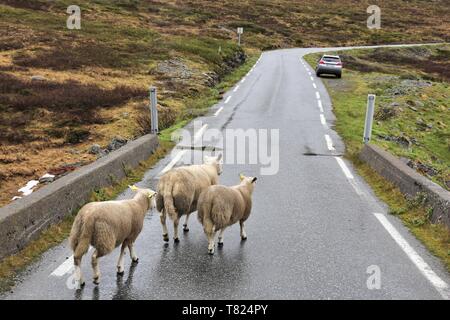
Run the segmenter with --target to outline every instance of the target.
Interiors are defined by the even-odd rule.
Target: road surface
[[[208,127],[196,128],[191,124],[187,128],[200,136],[206,129],[279,129],[279,172],[274,175],[260,175],[260,165],[225,164],[221,184],[237,185],[240,172],[259,177],[253,197],[253,212],[247,223],[248,241],[240,242],[238,224],[226,231],[224,248],[217,249],[214,256],[208,255],[206,238],[195,216],[190,219],[190,233],[180,233],[180,244],[164,244],[158,215],[155,211],[146,216],[143,232],[135,244],[141,262],[132,267],[127,254],[125,276],[117,277],[115,272],[118,250],[100,260],[102,275],[100,286],[95,286],[91,281],[90,255],[84,258],[82,268],[87,281],[84,290],[75,290],[72,285],[71,253],[67,241],[44,254],[41,259],[19,275],[17,285],[2,299],[356,299],[438,299],[450,297],[450,278],[440,262],[419,243],[395,217],[389,216],[385,205],[376,199],[369,188],[342,157],[344,146],[340,138],[332,129],[334,119],[330,99],[321,81],[302,59],[303,54],[330,49],[291,49],[265,52],[252,70],[213,107],[208,115],[199,119]],[[138,186],[155,187],[159,173],[175,164],[169,155],[147,173]],[[175,152],[184,152],[178,156],[176,165],[190,162],[190,152],[178,147]],[[380,282],[371,282],[372,272],[378,272]],[[127,190],[119,198],[131,198],[132,192]],[[368,279],[370,284],[379,283],[379,289],[367,285]],[[204,140],[203,145],[214,146],[213,142]],[[170,237],[174,233],[169,223]]]

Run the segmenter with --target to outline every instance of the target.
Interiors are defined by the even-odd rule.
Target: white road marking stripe
[[[316,91],[315,95],[316,93],[316,98],[319,99],[320,99],[320,95],[318,91]]]
[[[214,114],[214,115],[216,118],[223,109],[223,107],[220,107]]]
[[[314,81],[314,79],[311,75],[310,80],[313,81]]]
[[[339,157],[335,157],[336,160],[344,173],[347,178],[347,179],[351,179],[353,180],[354,178],[352,174],[348,168],[343,160]]]
[[[54,276],[61,277],[73,271],[74,269],[74,256],[72,255],[68,258],[50,274],[50,276]],[[88,250],[88,254],[92,249],[91,245]]]
[[[374,213],[375,216],[381,224],[414,264],[429,282],[431,283],[444,299],[449,300],[450,298],[450,289],[448,284],[440,278],[422,258],[409,244],[390,222],[388,220],[384,214],[378,213]]]
[[[245,76],[241,81],[241,84],[245,82],[246,78]]]
[[[313,81],[313,87],[316,88],[318,87],[316,85]]]
[[[332,140],[329,135],[326,134],[325,137],[326,142],[327,146],[328,149],[332,151],[333,150],[335,150],[334,146],[333,148],[333,144]]]
[[[234,88],[233,92],[235,92],[239,89],[239,85],[238,85]]]
[[[195,143],[201,138],[208,126],[208,124],[204,124],[194,135],[194,143]]]
[[[327,128],[328,127],[327,125],[325,116],[322,114],[320,114],[320,120],[322,125]]]
[[[310,75],[311,80],[313,80],[312,75],[312,73],[310,72],[308,72],[309,77]]]
[[[229,98],[228,96],[224,103],[226,104],[230,101],[231,97],[230,95]]]
[[[320,112],[324,113],[322,112],[324,112],[321,100],[320,99],[316,102],[318,102],[318,105]]]

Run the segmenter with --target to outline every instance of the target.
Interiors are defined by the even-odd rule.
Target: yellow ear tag
[[[129,186],[129,188],[133,191],[138,191],[138,189],[134,184],[133,186]]]
[[[241,181],[244,180],[245,176],[241,173],[240,174],[240,179]]]
[[[155,191],[151,191],[149,195],[147,196],[150,198],[151,198],[156,195],[156,192]]]

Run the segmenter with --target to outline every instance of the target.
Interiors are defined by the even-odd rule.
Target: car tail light
[[[321,61],[320,59],[319,64],[327,64],[322,60]]]
[[[342,66],[342,62],[337,62],[337,64],[335,65]]]

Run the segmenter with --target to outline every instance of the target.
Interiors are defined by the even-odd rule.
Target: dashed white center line
[[[239,85],[238,85],[234,88],[233,92],[235,92],[239,89]]]
[[[223,109],[223,107],[221,107],[214,113],[214,117],[217,117]]]
[[[316,84],[313,82],[313,84],[312,84],[314,88],[317,88]]]
[[[320,99],[316,102],[318,102],[318,107],[321,113],[323,113],[324,112],[322,103]]]
[[[322,125],[326,128],[327,128],[327,125],[325,116],[322,114],[320,114],[320,120]]]
[[[311,75],[310,80],[313,81],[314,81],[314,79]]]
[[[316,91],[315,95],[316,93],[316,98],[319,99],[320,99],[320,95],[318,91]]]
[[[328,149],[332,151],[332,150],[336,150],[335,149],[333,145],[333,143],[329,135],[326,134],[325,137],[326,142],[327,146]]]
[[[227,98],[224,103],[227,104],[230,100],[232,96],[231,96],[227,97]]]
[[[390,222],[388,220],[384,214],[378,213],[374,213],[374,215],[395,241],[419,270],[427,280],[431,283],[444,299],[449,300],[450,298],[450,289],[448,284],[440,278],[422,258],[409,244]]]

